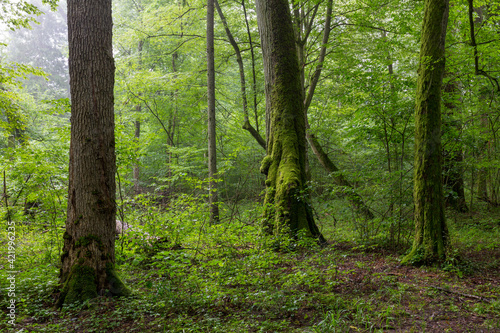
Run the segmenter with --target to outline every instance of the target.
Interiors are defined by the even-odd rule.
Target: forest
[[[0,248],[0,332],[500,332],[500,2],[494,0],[78,0],[0,0]]]

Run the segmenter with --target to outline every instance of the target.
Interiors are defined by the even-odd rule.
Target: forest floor
[[[500,243],[496,219],[489,219],[489,225],[469,225],[466,233],[456,233],[453,253],[441,267],[411,267],[399,265],[404,251],[391,249],[377,244],[364,245],[348,240],[333,242],[322,248],[307,240],[301,240],[296,247],[289,245],[283,250],[271,250],[268,244],[255,242],[259,230],[254,225],[237,223],[207,227],[203,234],[174,243],[162,238],[150,244],[133,240],[133,236],[117,243],[117,262],[122,278],[132,291],[132,296],[119,298],[100,297],[82,304],[69,305],[61,310],[53,309],[58,267],[49,260],[36,264],[19,276],[17,289],[19,297],[16,327],[8,326],[6,318],[6,296],[3,290],[0,298],[3,311],[0,332],[324,332],[500,332]],[[477,228],[487,231],[478,235]]]

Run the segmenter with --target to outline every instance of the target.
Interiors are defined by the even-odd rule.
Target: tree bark
[[[325,241],[315,222],[307,193],[306,182],[306,157],[305,118],[299,66],[289,4],[287,0],[256,0],[258,25],[261,39],[264,63],[266,86],[266,117],[269,121],[266,125],[269,134],[267,138],[267,154],[262,163],[260,171],[266,175],[266,188],[264,222],[264,230],[277,236],[283,233],[290,233],[295,236],[299,231],[308,236],[315,237],[321,242]]]
[[[210,223],[217,223],[219,220],[219,211],[217,189],[217,183],[216,179],[217,175],[216,154],[216,142],[215,97],[215,75],[214,52],[214,0],[208,0],[207,9],[207,83],[208,105],[208,148],[209,182],[209,195],[210,217]]]
[[[443,149],[443,184],[446,190],[445,201],[445,205],[452,207],[455,211],[464,213],[469,211],[468,209],[465,197],[463,170],[463,155],[461,146],[455,147],[455,146],[448,149]],[[451,119],[457,107],[454,101],[458,91],[457,82],[450,81],[444,85],[443,90],[445,94],[448,94],[448,98],[445,97],[445,113]],[[461,124],[455,121],[451,120],[449,122],[443,122],[443,132],[449,131],[459,133],[461,132]],[[459,143],[460,145],[460,140],[451,140]]]
[[[111,0],[68,0],[69,67],[71,80],[70,85],[72,107],[68,207],[60,276],[62,290],[57,302],[58,306],[79,302],[102,294],[113,295],[125,295],[129,293],[114,271],[115,256],[114,250],[116,217],[115,188],[115,173],[116,169],[115,152],[113,98],[114,74],[115,69],[112,50],[112,29]]]
[[[344,188],[341,194],[348,200],[356,212],[368,220],[375,218],[373,214],[360,196],[345,177],[338,173],[339,170],[322,147],[315,135],[310,130],[308,119],[308,110],[310,106],[323,69],[323,65],[326,58],[327,49],[331,28],[331,19],[333,8],[333,0],[328,0],[325,18],[324,30],[321,47],[316,68],[307,85],[303,81],[302,88],[308,86],[307,92],[303,90],[306,122],[306,138],[313,153],[321,164],[329,174],[332,174],[333,183]],[[295,34],[297,47],[299,55],[299,62],[301,70],[301,80],[305,80],[305,76],[304,69],[306,65],[305,54],[305,48],[312,24],[309,24],[305,32],[302,15],[299,8],[295,6]],[[309,20],[312,23],[317,11],[317,5],[315,5],[314,16]]]
[[[449,7],[449,0],[425,0],[425,6],[421,40],[419,74],[417,85],[415,120],[414,199],[415,209],[415,236],[411,252],[403,258],[402,263],[419,265],[437,263],[445,260],[448,243],[448,232],[444,212],[444,201],[442,181],[441,112],[441,88],[445,65],[445,41]]]
[[[215,5],[221,20],[225,29],[226,34],[235,52],[239,70],[240,77],[241,95],[243,107],[244,115],[244,123],[242,128],[246,130],[250,133],[263,149],[266,149],[266,143],[260,134],[251,124],[249,120],[248,104],[246,94],[246,83],[243,60],[242,58],[240,49],[230,30],[226,19],[219,5],[218,1],[215,1]]]
[[[136,106],[135,110],[138,115],[134,123],[135,129],[134,135],[134,139],[137,145],[136,153],[138,153],[139,141],[140,143],[141,124],[140,115],[142,111],[142,106],[140,101]],[[134,191],[136,195],[141,194],[140,181],[140,163],[139,158],[137,158],[133,168],[134,187]],[[144,41],[140,40],[138,44],[138,50],[137,48],[138,53],[139,61],[138,59],[139,65],[139,69],[142,69],[142,50]]]

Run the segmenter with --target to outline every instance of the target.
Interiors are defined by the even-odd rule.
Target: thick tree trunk
[[[114,268],[115,255],[114,250],[116,217],[115,188],[115,152],[113,103],[114,67],[112,48],[112,31],[111,0],[68,0],[69,65],[71,82],[71,98],[72,106],[68,211],[60,276],[62,289],[57,306],[85,300],[105,293],[109,295],[123,295],[129,293],[115,273]]]
[[[295,45],[294,34],[288,0],[258,0],[256,2],[258,23],[262,46],[264,62],[266,85],[266,117],[270,122],[265,125],[268,129],[267,154],[262,163],[261,172],[266,175],[265,218],[264,227],[267,232],[277,235],[290,232],[294,236],[299,230],[310,236],[315,237],[324,243],[324,239],[315,223],[306,188],[306,157],[305,118],[299,67]]]
[[[413,246],[409,254],[403,258],[403,263],[410,264],[431,264],[439,262],[445,259],[448,242],[448,232],[444,212],[444,201],[442,181],[441,114],[441,88],[445,65],[445,40],[448,17],[449,5],[448,0],[425,0],[425,7],[421,41],[419,74],[416,101],[415,124],[415,148],[414,195],[416,231]]]
[[[215,75],[214,52],[214,10],[215,12],[214,0],[208,0],[207,11],[207,61],[208,113],[208,145],[209,185],[210,223],[217,223],[219,220],[219,212],[216,177],[217,172],[216,157],[216,136],[215,103]]]

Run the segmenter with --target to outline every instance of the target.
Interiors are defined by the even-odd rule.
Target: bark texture
[[[467,213],[468,209],[465,197],[465,190],[463,172],[463,152],[460,144],[461,140],[456,140],[454,144],[450,144],[451,147],[447,148],[445,147],[443,151],[443,183],[445,191],[445,204],[458,212]],[[445,96],[444,100],[445,114],[450,121],[443,121],[443,133],[449,132],[452,133],[460,133],[462,129],[461,121],[452,120],[454,115],[458,110],[455,99],[458,95],[459,91],[457,82],[451,80],[444,85],[443,89]]]
[[[216,157],[216,136],[215,103],[215,75],[214,52],[214,15],[215,9],[214,0],[208,0],[207,7],[207,65],[208,109],[208,150],[209,188],[210,221],[212,223],[217,223],[219,220],[219,213],[217,189],[216,174],[217,174]]]
[[[69,177],[69,192],[66,228],[60,275],[62,290],[57,302],[58,306],[78,302],[101,295],[124,295],[129,293],[114,271],[115,255],[114,251],[116,216],[115,193],[115,152],[113,98],[114,74],[114,63],[112,51],[112,31],[111,0],[68,0],[69,67],[72,110],[71,119],[71,135]]]
[[[290,10],[288,0],[256,0],[258,25],[261,38],[265,72],[266,88],[267,150],[267,154],[262,163],[260,171],[266,175],[266,187],[264,225],[266,231],[277,235],[283,232],[291,232],[294,236],[299,230],[310,236],[315,237],[324,243],[324,239],[316,225],[306,190],[306,156],[305,119],[301,80]]]
[[[136,105],[135,110],[137,114],[137,117],[134,123],[135,128],[134,135],[134,139],[138,146],[140,141],[141,127],[141,122],[140,115],[142,111],[142,107],[141,102]],[[141,193],[140,180],[140,161],[137,156],[133,169],[134,189],[134,193],[137,195]],[[138,60],[139,69],[142,69],[142,52],[144,41],[140,39],[137,50],[139,59]],[[135,152],[138,153],[138,147]]]
[[[444,201],[442,181],[441,112],[441,90],[445,64],[445,40],[448,17],[449,5],[448,0],[425,0],[424,16],[421,41],[419,73],[416,99],[415,128],[414,195],[416,231],[413,245],[409,254],[403,258],[403,263],[416,265],[437,263],[445,259],[448,242],[448,232],[444,212]]]

